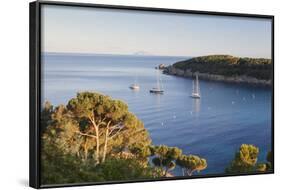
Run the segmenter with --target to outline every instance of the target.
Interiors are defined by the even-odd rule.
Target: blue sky
[[[85,53],[126,54],[134,54],[139,53],[153,55],[180,56],[195,56],[215,54],[227,54],[244,57],[260,57],[271,58],[271,22],[269,19],[245,18],[203,15],[181,14],[138,11],[117,10],[77,7],[68,7],[49,5],[44,5],[42,11],[42,50],[45,52],[62,52]]]

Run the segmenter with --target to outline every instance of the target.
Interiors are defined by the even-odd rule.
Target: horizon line
[[[81,52],[63,52],[47,51],[43,51],[40,53],[45,54],[70,54],[85,55],[89,55],[87,56],[94,55],[105,55],[122,56],[147,56],[164,57],[187,57],[191,58],[198,57],[206,56],[219,55],[225,55],[242,58],[248,58],[265,59],[273,59],[270,57],[256,57],[244,56],[240,56],[229,54],[221,54],[213,53],[215,54],[197,55],[166,55],[148,54],[141,54],[133,53],[129,54],[115,53],[99,53]]]
[[[170,57],[197,57],[195,56],[178,55],[167,55],[151,54],[143,54],[133,53],[129,54],[115,53],[98,53],[82,52],[61,52],[49,51],[45,51],[47,52],[42,51],[41,53],[46,54],[72,54],[89,55],[108,55],[125,56],[153,56]]]

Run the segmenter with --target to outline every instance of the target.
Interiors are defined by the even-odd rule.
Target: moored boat
[[[190,97],[193,98],[200,99],[201,98],[200,94],[199,83],[198,75],[196,72],[196,79],[197,80],[193,81],[193,91]]]
[[[157,86],[152,88],[151,90],[150,88],[150,93],[159,94],[163,94],[164,92],[163,88],[162,87],[161,89],[162,83],[160,87],[160,81],[162,81],[158,78],[160,78],[159,75],[159,70],[157,70]]]

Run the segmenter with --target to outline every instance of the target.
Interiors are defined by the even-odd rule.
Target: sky
[[[142,11],[108,9],[96,8],[76,7],[49,5],[43,5],[42,10],[41,24],[42,28],[42,52],[84,53],[111,54],[127,54],[132,55],[137,54],[152,55],[175,56],[198,56],[216,54],[226,54],[243,57],[256,57],[271,58],[271,19],[247,18],[224,16],[219,16],[169,13]]]

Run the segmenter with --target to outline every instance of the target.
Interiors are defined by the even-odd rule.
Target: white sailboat
[[[134,84],[132,84],[129,88],[133,90],[139,90],[140,88],[140,87],[137,82],[137,75],[135,75],[135,79]]]
[[[150,88],[150,93],[159,94],[163,94],[164,93],[163,86],[161,89],[162,84],[162,82],[160,87],[159,74],[159,70],[155,70],[157,71],[157,86],[152,88],[151,90]]]
[[[200,93],[199,82],[198,78],[198,74],[196,74],[196,80],[194,81],[193,79],[193,91],[191,95],[192,98],[197,98],[197,99],[201,98]]]

